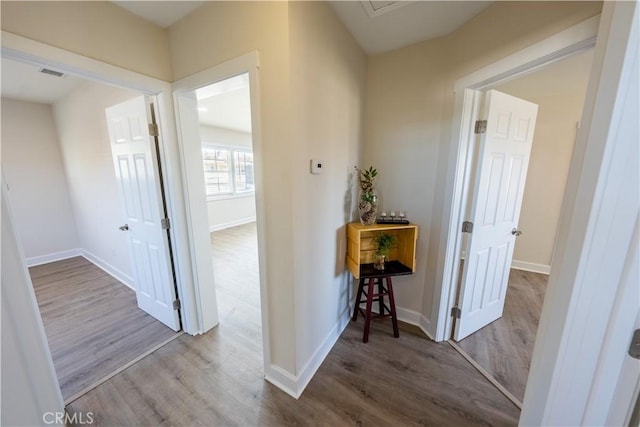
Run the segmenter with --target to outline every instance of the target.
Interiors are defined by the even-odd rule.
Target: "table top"
[[[360,279],[366,278],[370,278],[390,276],[409,275],[413,273],[411,269],[398,261],[387,261],[385,264],[385,270],[380,270],[373,268],[373,263],[367,264],[362,264],[360,267]]]

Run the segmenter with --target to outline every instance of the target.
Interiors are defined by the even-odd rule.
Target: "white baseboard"
[[[424,334],[431,340],[436,341],[433,337],[435,335],[429,330],[431,329],[430,320],[420,313],[412,310],[401,307],[396,306],[396,313],[398,320],[403,322],[417,327],[421,329]],[[378,313],[377,304],[372,305],[372,312]],[[352,313],[353,311],[353,307],[354,302],[352,305]]]
[[[348,324],[350,320],[349,310],[347,309],[340,318],[338,322],[334,326],[320,346],[316,350],[310,359],[301,370],[297,380],[297,386],[298,396],[300,396],[318,369],[333,347]]]
[[[422,314],[418,312],[401,307],[396,306],[396,312],[398,320],[419,327],[422,331],[429,339],[434,340],[433,336],[430,331],[430,320]]]
[[[96,266],[104,271],[131,289],[135,291],[135,281],[132,277],[113,266],[91,253],[83,249],[81,255]]]
[[[276,365],[272,365],[268,368],[268,372],[265,372],[265,379],[274,385],[294,398],[298,400],[299,396],[296,391],[297,387],[297,380],[295,376]]]
[[[44,255],[27,258],[25,259],[27,267],[31,267],[49,263],[66,259],[79,256],[82,256],[82,249],[78,248],[73,249]]]
[[[265,379],[296,399],[300,397],[307,386],[333,347],[348,324],[350,319],[349,311],[346,310],[324,340],[316,350],[312,356],[302,369],[298,375],[293,375],[279,367],[274,365],[270,365],[269,372],[265,372]]]
[[[253,222],[256,222],[256,216],[251,216],[253,217],[248,217],[220,224],[210,225],[209,230],[211,232],[218,231],[224,229],[242,225]]]
[[[539,264],[516,260],[512,260],[512,268],[515,269],[527,271],[544,274],[550,274],[550,266],[548,265]]]

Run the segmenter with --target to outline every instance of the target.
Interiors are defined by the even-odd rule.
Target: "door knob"
[[[521,235],[522,233],[522,231],[515,228],[513,228],[511,232],[512,235],[516,236],[516,237]]]
[[[128,231],[129,229],[129,228],[128,224],[125,224],[121,226],[120,225],[119,230],[124,231]]]

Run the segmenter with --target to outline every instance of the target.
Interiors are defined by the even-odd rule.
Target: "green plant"
[[[372,166],[367,169],[361,169],[356,166],[355,165],[355,169],[358,175],[358,180],[360,188],[363,193],[370,193],[373,189],[373,188],[377,174],[377,170]]]
[[[395,246],[396,242],[396,238],[392,235],[384,232],[382,232],[375,237],[374,242],[376,245],[376,255],[388,256],[391,249]]]

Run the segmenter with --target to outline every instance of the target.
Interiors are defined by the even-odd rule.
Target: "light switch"
[[[310,162],[311,167],[310,169],[312,174],[320,174],[323,172],[324,164],[322,160],[314,159],[313,158]]]

